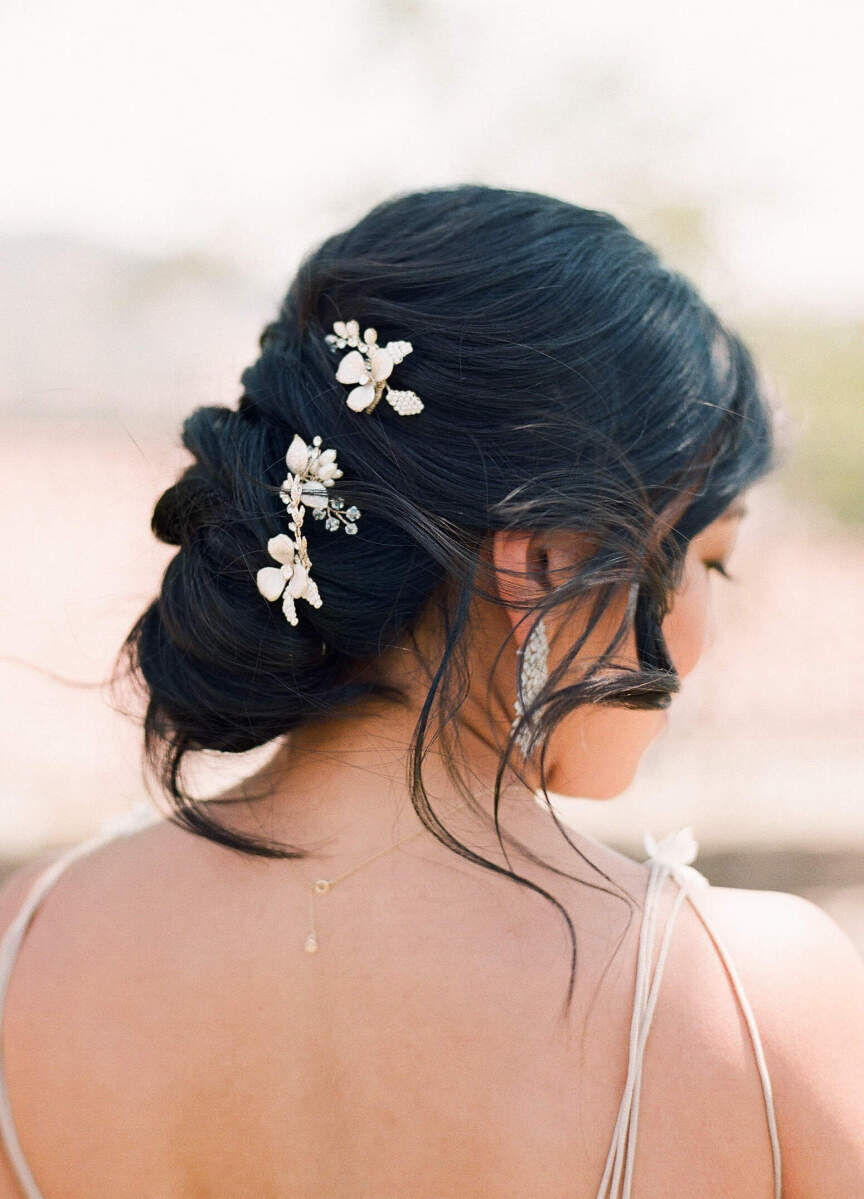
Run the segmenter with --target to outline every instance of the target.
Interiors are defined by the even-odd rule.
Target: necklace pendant
[[[318,942],[316,934],[312,931],[307,937],[304,944],[304,948],[307,953],[315,953],[318,949]]]
[[[316,893],[321,894],[328,892],[331,885],[329,881],[324,879],[319,879],[314,883],[313,888]]]

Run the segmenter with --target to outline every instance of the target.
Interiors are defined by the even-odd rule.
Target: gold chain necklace
[[[395,844],[379,851],[370,858],[356,866],[332,879],[318,879],[309,886],[310,916],[310,930],[305,939],[304,948],[307,953],[316,953],[319,947],[315,918],[315,904],[316,896],[329,892],[336,883],[341,881],[357,871],[426,831],[425,827],[402,839]]]

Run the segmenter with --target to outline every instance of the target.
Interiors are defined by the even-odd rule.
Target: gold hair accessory
[[[333,322],[333,332],[324,336],[332,349],[353,348],[340,360],[335,379],[345,384],[356,384],[347,397],[347,405],[354,411],[371,413],[383,395],[399,415],[419,414],[425,406],[413,390],[397,391],[390,388],[386,381],[394,369],[413,350],[412,343],[402,340],[389,342],[382,348],[377,343],[377,331],[373,328],[366,328],[361,342],[359,335],[359,324],[357,320]]]
[[[402,839],[395,844],[380,851],[365,861],[332,879],[318,879],[309,886],[310,904],[310,930],[304,941],[304,948],[307,953],[316,953],[319,947],[315,918],[315,899],[317,895],[328,893],[336,884],[362,868],[417,836],[426,830],[422,828]]]

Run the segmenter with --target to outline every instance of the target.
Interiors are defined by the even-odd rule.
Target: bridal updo
[[[433,682],[417,719],[414,761],[420,763],[425,743],[458,711],[462,638],[474,592],[500,603],[481,569],[481,546],[491,531],[568,529],[592,533],[597,551],[526,619],[590,593],[602,609],[616,588],[630,588],[641,669],[611,672],[603,659],[557,691],[553,677],[533,710],[544,733],[578,704],[602,702],[641,708],[665,708],[680,685],[659,627],[681,573],[688,540],[723,512],[735,496],[776,464],[772,417],[747,350],[684,279],[614,217],[534,192],[467,185],[396,195],[304,256],[274,319],[261,332],[258,357],[243,373],[237,407],[200,406],[185,419],[181,438],[193,461],[154,506],[154,535],[179,549],[165,571],[160,593],[139,617],[124,643],[116,670],[137,677],[146,692],[145,751],[181,825],[239,850],[271,856],[302,856],[302,850],[240,835],[218,823],[182,784],[181,765],[189,751],[243,752],[276,739],[300,724],[390,690],[375,674],[375,659],[409,631],[428,602],[440,604],[448,633],[441,661],[428,664]],[[256,572],[270,561],[266,541],[287,528],[278,490],[285,473],[285,451],[295,433],[338,449],[339,494],[363,512],[356,537],[333,536],[312,520],[303,525],[323,606],[300,603],[296,627],[256,590]],[[414,346],[398,369],[398,387],[415,391],[426,403],[422,415],[401,417],[382,402],[372,415],[350,410],[327,341],[334,321],[352,319]],[[427,826],[430,811],[417,767],[414,804]]]

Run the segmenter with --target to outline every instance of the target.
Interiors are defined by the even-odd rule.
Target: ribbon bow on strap
[[[687,826],[669,834],[658,842],[654,838],[646,829],[644,833],[644,848],[650,859],[667,869],[686,890],[700,889],[709,886],[709,880],[691,864],[698,854],[698,843],[693,836],[691,826]]]

